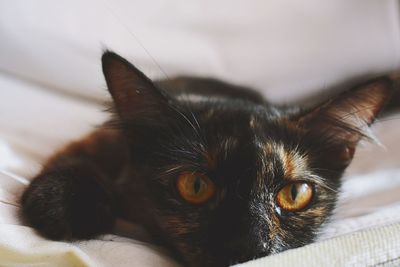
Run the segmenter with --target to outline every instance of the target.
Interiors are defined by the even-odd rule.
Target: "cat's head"
[[[110,52],[103,54],[103,69],[109,90],[113,98],[119,123],[130,142],[132,174],[143,183],[143,215],[151,218],[145,226],[171,246],[183,262],[191,266],[222,266],[251,259],[311,243],[334,209],[340,185],[340,177],[352,159],[357,143],[366,135],[368,126],[372,123],[391,93],[390,84],[386,79],[378,79],[348,91],[317,106],[306,110],[296,109],[291,110],[239,100],[224,101],[212,99],[196,102],[177,100],[155,84],[126,60]]]

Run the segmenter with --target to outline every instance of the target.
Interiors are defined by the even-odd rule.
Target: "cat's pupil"
[[[298,192],[297,187],[296,185],[292,185],[291,188],[291,196],[292,200],[295,200],[297,196]]]
[[[201,189],[201,185],[202,183],[201,178],[197,177],[196,178],[194,182],[194,191],[196,194],[199,193],[200,189]]]

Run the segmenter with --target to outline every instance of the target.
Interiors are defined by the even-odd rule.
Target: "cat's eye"
[[[214,183],[210,179],[210,178],[203,174],[194,172],[193,173],[189,172],[185,172],[180,174],[177,180],[176,185],[178,191],[182,198],[186,201],[192,204],[202,204],[208,201],[214,195],[216,190]]]
[[[303,182],[299,182],[295,183],[291,183],[284,186],[278,193],[276,199],[277,203],[282,209],[287,211],[294,212],[304,209],[310,202],[312,198],[313,194],[313,188],[311,184]]]

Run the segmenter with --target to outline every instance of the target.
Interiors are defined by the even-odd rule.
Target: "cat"
[[[143,226],[157,242],[169,248],[175,257],[186,266],[226,266],[309,244],[314,241],[334,210],[340,189],[342,174],[351,161],[358,143],[362,138],[370,138],[367,130],[391,98],[395,82],[387,77],[376,78],[307,108],[271,104],[256,91],[216,80],[203,78],[179,78],[153,82],[126,60],[113,52],[107,51],[102,56],[103,71],[113,102],[113,116],[107,123],[84,138],[67,146],[47,161],[42,170],[33,180],[22,196],[22,217],[43,236],[55,240],[71,240],[88,239],[111,230],[117,216]]]

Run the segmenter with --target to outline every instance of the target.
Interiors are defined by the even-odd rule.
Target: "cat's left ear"
[[[125,122],[131,123],[140,126],[145,125],[156,124],[162,122],[165,115],[170,109],[168,103],[169,99],[163,91],[156,87],[154,83],[139,70],[125,59],[115,53],[107,51],[102,55],[102,66],[104,75],[107,83],[108,89],[113,99],[116,110],[120,118]]]
[[[342,166],[346,166],[352,159],[357,143],[364,137],[368,137],[368,128],[374,121],[390,98],[393,92],[392,83],[389,78],[379,78],[345,92],[330,100],[302,114],[295,119],[299,125],[306,130],[310,139],[319,140],[323,139],[325,143],[329,143],[332,155],[325,155],[330,156],[333,161],[342,160]]]

